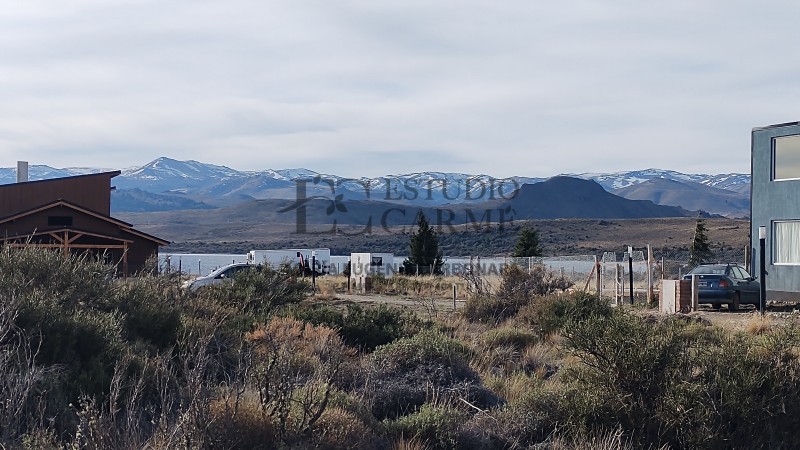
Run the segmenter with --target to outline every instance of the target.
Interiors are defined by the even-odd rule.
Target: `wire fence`
[[[543,266],[555,275],[559,275],[572,282],[575,289],[598,293],[603,297],[609,298],[616,303],[629,298],[632,285],[635,299],[643,300],[651,289],[654,295],[658,295],[661,279],[680,279],[700,263],[736,263],[749,270],[750,256],[746,248],[724,248],[711,251],[692,262],[690,250],[652,250],[649,262],[647,248],[634,247],[632,253],[624,252],[606,252],[599,256],[589,255],[520,258],[507,258],[505,262],[529,270],[535,265]]]

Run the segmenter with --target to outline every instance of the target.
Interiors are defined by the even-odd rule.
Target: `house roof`
[[[788,123],[783,123],[770,125],[759,127],[755,127],[751,130],[754,131],[758,131],[771,129],[784,127],[791,126],[795,126],[800,125],[800,122],[786,122]]]
[[[0,189],[3,189],[5,187],[23,184],[38,184],[57,181],[62,181],[65,179],[77,179],[82,178],[103,176],[105,177],[112,178],[117,176],[121,174],[121,171],[115,170],[116,171],[111,171],[94,173],[64,177],[53,178],[21,182],[11,183],[0,185]]]

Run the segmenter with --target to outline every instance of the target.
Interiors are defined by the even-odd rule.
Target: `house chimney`
[[[28,161],[17,161],[17,183],[24,182],[28,181]]]

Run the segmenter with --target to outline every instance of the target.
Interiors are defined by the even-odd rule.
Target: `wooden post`
[[[596,285],[596,291],[598,296],[598,300],[602,298],[601,285],[601,264],[600,262],[596,260],[595,263]]]
[[[653,267],[652,269],[653,255],[651,246],[648,242],[647,247],[647,281],[648,285],[647,292],[647,302],[648,306],[652,306],[654,297],[653,286]]]
[[[455,282],[452,287],[453,287],[453,311],[457,310],[456,309],[456,304],[457,290]]]

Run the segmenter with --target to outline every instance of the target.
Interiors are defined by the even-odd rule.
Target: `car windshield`
[[[725,275],[727,266],[721,265],[711,265],[707,266],[700,266],[696,268],[689,272],[689,274],[699,274],[704,275],[708,274],[717,275]]]

